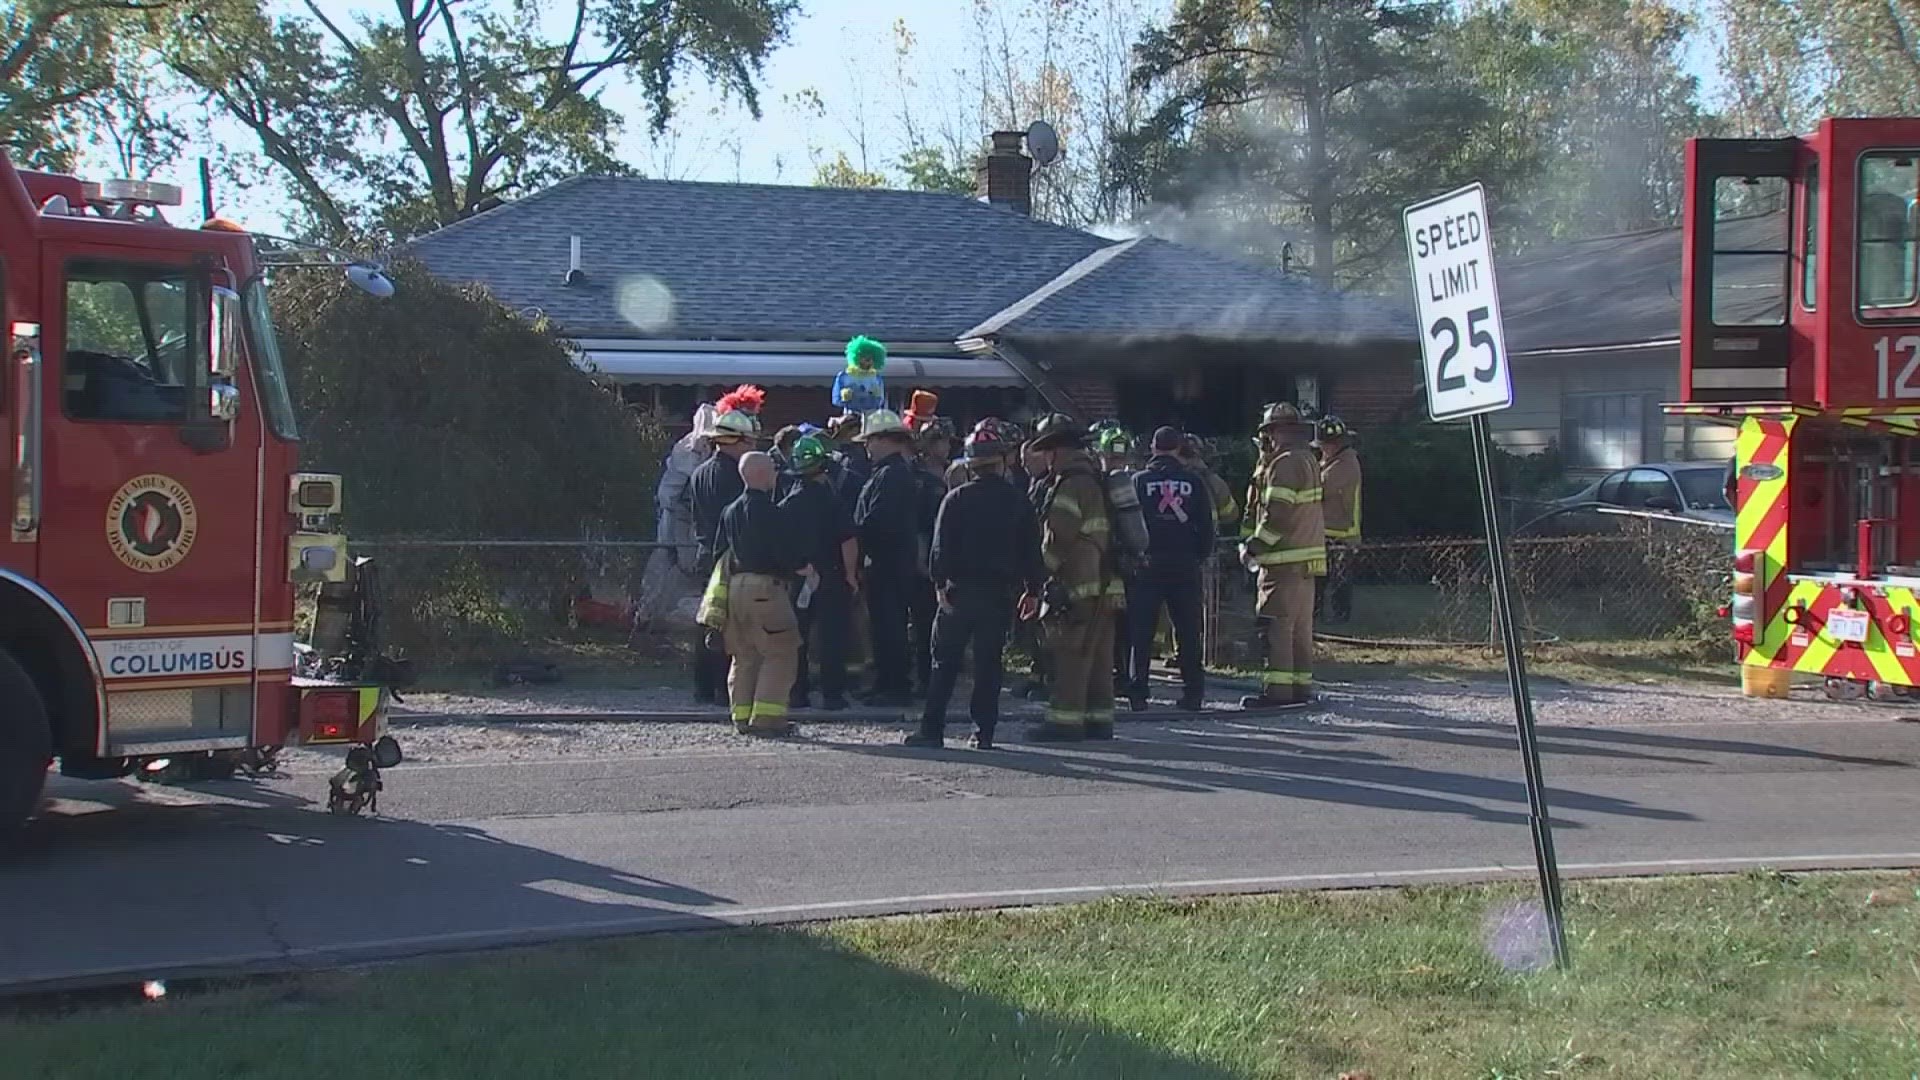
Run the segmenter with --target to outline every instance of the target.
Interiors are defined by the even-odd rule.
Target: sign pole
[[[1406,208],[1403,215],[1430,415],[1436,422],[1469,419],[1487,542],[1495,615],[1506,657],[1518,737],[1523,757],[1536,869],[1556,967],[1569,966],[1561,890],[1520,632],[1514,617],[1506,547],[1493,473],[1493,443],[1488,413],[1512,407],[1514,395],[1495,275],[1491,236],[1483,188],[1476,183]]]
[[[1490,576],[1506,660],[1519,740],[1523,758],[1536,867],[1556,968],[1567,969],[1570,960],[1565,936],[1561,884],[1559,876],[1520,630],[1514,617],[1504,531],[1500,518],[1492,466],[1492,436],[1487,413],[1478,413],[1469,418],[1488,546]]]

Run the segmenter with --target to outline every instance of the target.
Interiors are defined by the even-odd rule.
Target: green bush
[[[1422,418],[1409,418],[1365,434],[1359,449],[1364,468],[1363,523],[1365,536],[1375,539],[1438,536],[1478,536],[1484,529],[1470,430],[1465,424],[1437,424]],[[1524,505],[1516,515],[1511,507],[1539,499],[1559,477],[1563,468],[1556,451],[1523,457],[1495,448],[1494,458],[1495,480],[1506,521],[1521,520],[1532,516]]]
[[[568,344],[543,322],[530,322],[502,305],[481,287],[443,284],[414,263],[392,266],[395,294],[384,300],[365,295],[335,274],[289,272],[274,281],[270,296],[305,438],[302,467],[344,474],[348,531],[362,538],[399,536],[457,538],[649,538],[653,531],[652,495],[665,447],[664,433],[639,421],[614,392],[574,366]]]

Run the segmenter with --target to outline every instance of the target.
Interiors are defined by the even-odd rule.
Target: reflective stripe
[[[1114,597],[1123,597],[1125,594],[1125,583],[1121,580],[1116,578],[1108,583],[1105,591],[1107,596]]]
[[[1262,683],[1266,686],[1290,686],[1305,685],[1311,681],[1311,673],[1307,672],[1276,669],[1269,669],[1262,672]]]
[[[1285,534],[1269,525],[1263,525],[1260,530],[1252,534],[1252,538],[1266,545],[1276,545],[1283,539]]]
[[[1114,722],[1114,711],[1111,707],[1091,710],[1086,715],[1086,722],[1110,725]]]
[[[1084,599],[1099,596],[1103,590],[1100,582],[1096,580],[1071,586],[1068,591],[1071,598],[1076,599]]]
[[[1084,518],[1081,524],[1081,531],[1085,535],[1105,534],[1109,529],[1109,523],[1106,518],[1099,516]]]
[[[745,721],[749,720],[752,714],[752,706],[749,704],[735,704],[730,707],[731,718],[736,721]]]
[[[1077,711],[1049,707],[1046,712],[1046,722],[1053,724],[1080,727],[1085,721],[1086,717],[1084,713]]]
[[[1055,494],[1052,500],[1052,508],[1064,510],[1076,516],[1081,515],[1082,510],[1077,501],[1070,496],[1063,494]]]
[[[1325,562],[1325,546],[1314,546],[1301,548],[1279,549],[1257,554],[1253,558],[1257,565],[1283,565],[1312,562]]]
[[[1049,550],[1043,550],[1043,562],[1046,568],[1050,573],[1057,572],[1062,562],[1061,557],[1055,553]]]
[[[784,702],[774,702],[756,701],[752,703],[750,715],[752,719],[776,719],[783,718],[787,715],[788,707]]]
[[[1359,538],[1360,530],[1357,525],[1349,528],[1325,528],[1325,536],[1329,539],[1349,540]]]
[[[1265,501],[1275,501],[1293,505],[1299,505],[1323,501],[1323,488],[1317,487],[1297,489],[1279,486],[1268,486],[1264,492]]]

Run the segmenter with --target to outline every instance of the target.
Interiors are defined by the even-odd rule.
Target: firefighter
[[[1207,459],[1204,442],[1194,433],[1185,433],[1178,457],[1180,463],[1199,478],[1205,486],[1212,508],[1212,515],[1217,529],[1224,535],[1231,535],[1241,520],[1241,508],[1234,498],[1231,487],[1211,466]]]
[[[859,439],[872,465],[872,473],[861,490],[853,518],[866,569],[865,593],[874,666],[874,683],[865,703],[882,707],[903,707],[911,703],[911,662],[909,648],[909,597],[918,574],[917,557],[920,528],[920,488],[913,474],[917,467],[911,458],[912,434],[899,417],[888,409],[866,413]]]
[[[1030,619],[1045,581],[1037,523],[1024,492],[1005,479],[1005,464],[1020,444],[1001,421],[991,418],[981,421],[966,440],[964,460],[970,479],[947,494],[939,510],[931,554],[931,568],[938,591],[938,609],[933,628],[933,673],[918,732],[906,738],[907,746],[942,747],[946,712],[965,651],[972,650],[973,680],[970,715],[975,726],[970,745],[981,750],[993,749],[1003,675],[1003,653],[1016,613]]]
[[[1261,694],[1242,699],[1243,708],[1302,706],[1311,700],[1313,582],[1324,571],[1326,557],[1319,468],[1309,444],[1313,430],[1292,404],[1280,403],[1264,407],[1259,434],[1265,451],[1250,491],[1252,533],[1241,546],[1242,563],[1256,572],[1258,581],[1257,613],[1268,620],[1265,625],[1266,664]]]
[[[1178,461],[1183,436],[1169,426],[1155,430],[1151,442],[1152,458],[1133,479],[1149,533],[1148,560],[1129,588],[1127,603],[1133,680],[1126,690],[1135,711],[1146,709],[1148,698],[1148,669],[1159,612],[1164,607],[1170,615],[1183,685],[1181,709],[1198,712],[1204,703],[1204,668],[1200,637],[1203,601],[1202,567],[1213,551],[1215,532],[1210,496],[1203,481]]]
[[[705,588],[719,552],[718,533],[723,512],[745,491],[738,467],[742,456],[753,450],[760,430],[757,414],[761,398],[759,388],[741,387],[722,398],[714,416],[710,440],[715,454],[695,469],[689,481],[697,554],[696,573]],[[727,672],[727,656],[703,630],[697,635],[693,652],[695,701],[702,704],[716,704]]]
[[[811,705],[810,649],[817,639],[823,709],[833,711],[846,710],[847,653],[851,630],[851,606],[858,589],[859,548],[850,514],[834,489],[830,474],[831,456],[824,442],[815,435],[803,435],[795,441],[788,455],[797,481],[779,503],[788,529],[819,575],[804,607],[799,605],[805,585],[795,587],[800,636],[797,673],[788,706],[804,710]]]
[[[916,577],[909,595],[909,623],[915,690],[924,695],[931,686],[933,625],[937,608],[936,592],[929,561],[936,517],[950,488],[944,476],[951,457],[954,425],[950,419],[927,413],[903,415],[902,419],[914,433],[915,480],[919,518]],[[916,402],[937,399],[923,391],[914,392]]]
[[[1087,429],[1067,416],[1053,414],[1042,421],[1031,444],[1050,475],[1041,526],[1043,563],[1050,576],[1043,593],[1043,631],[1053,683],[1045,721],[1030,730],[1028,740],[1044,742],[1113,737],[1112,640],[1114,617],[1122,602],[1123,586],[1111,559],[1112,534],[1104,478],[1086,448]]]
[[[1045,696],[1048,679],[1047,655],[1037,618],[1023,617],[1016,628],[1015,641],[1030,657],[1030,675],[1015,692],[1017,696],[1031,700]],[[1028,440],[1021,447],[1019,455],[1020,475],[1025,476],[1026,492],[1030,508],[1037,517],[1044,513],[1048,478],[1046,462]]]
[[[733,658],[727,681],[732,719],[739,732],[758,735],[779,735],[789,733],[788,702],[796,674],[801,639],[789,587],[795,570],[808,579],[815,576],[772,497],[779,473],[773,458],[755,451],[742,456],[738,467],[745,491],[723,513],[717,536],[726,563],[724,636],[727,651]]]
[[[1118,478],[1130,487],[1132,480],[1136,442],[1131,431],[1117,421],[1105,420],[1095,424],[1089,431],[1100,470],[1108,479]],[[1133,682],[1131,636],[1126,611],[1116,611],[1113,644],[1113,683],[1116,698],[1128,695]],[[1122,567],[1122,588],[1131,594],[1134,575],[1131,567]],[[1121,537],[1116,530],[1116,542]]]
[[[1337,416],[1327,415],[1316,424],[1314,447],[1319,453],[1327,556],[1325,576],[1316,580],[1315,611],[1330,623],[1344,623],[1352,616],[1352,561],[1361,537],[1361,499],[1362,471],[1349,427]]]

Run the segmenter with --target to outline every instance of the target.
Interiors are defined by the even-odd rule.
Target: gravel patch
[[[871,714],[795,713],[798,735],[780,741],[739,736],[719,709],[709,709],[711,720],[688,720],[695,710],[685,690],[516,689],[455,694],[409,694],[405,707],[394,710],[394,731],[414,763],[441,764],[647,756],[824,752],[843,746],[894,743],[913,726],[908,717],[885,718]],[[1169,713],[1178,688],[1156,687],[1154,713],[1118,715],[1123,727],[1144,734],[1155,727],[1233,722],[1277,726],[1375,727],[1394,726],[1513,728],[1512,702],[1504,680],[1381,679],[1362,683],[1322,683],[1319,702],[1310,709],[1256,715],[1237,712],[1240,688],[1222,687],[1211,694],[1206,716]],[[1591,727],[1730,722],[1744,724],[1878,717],[1893,721],[1912,711],[1895,705],[1829,703],[1815,691],[1784,700],[1746,698],[1730,688],[1627,684],[1602,686],[1543,681],[1533,687],[1536,718],[1544,725]],[[331,766],[338,753],[289,751],[288,768],[304,772]],[[1016,738],[1032,707],[1009,699],[1003,709],[1002,737]],[[963,740],[967,730],[963,693],[948,730],[950,740]],[[648,720],[633,715],[648,712],[672,713],[674,719]]]

